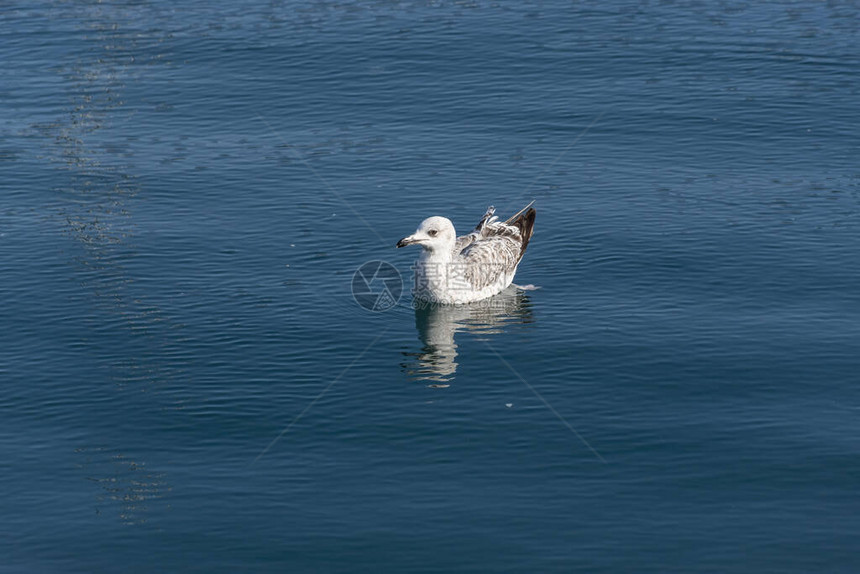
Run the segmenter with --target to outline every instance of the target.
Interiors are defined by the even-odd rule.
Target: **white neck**
[[[447,246],[444,248],[432,250],[422,248],[419,258],[420,261],[446,263],[452,261],[453,250],[453,246]]]
[[[432,250],[423,249],[415,267],[415,283],[414,287],[416,296],[421,292],[423,298],[439,299],[443,297],[448,291],[448,284],[449,266],[453,257],[452,249],[442,249]]]

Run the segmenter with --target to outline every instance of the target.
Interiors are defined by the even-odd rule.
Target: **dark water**
[[[450,572],[857,572],[860,465],[860,8],[854,2],[309,2],[5,2],[0,13],[0,380],[0,572]],[[368,313],[349,294],[353,272],[369,259],[390,261],[407,277],[416,251],[392,247],[427,215],[447,215],[464,231],[491,205],[508,214],[537,199],[537,231],[516,280],[541,289],[508,294],[497,307],[415,315],[406,296],[389,312]]]

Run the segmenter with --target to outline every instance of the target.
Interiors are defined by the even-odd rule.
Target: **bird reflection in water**
[[[492,298],[468,304],[454,305],[422,305],[418,301],[415,305],[415,319],[419,337],[424,346],[419,353],[404,352],[407,359],[402,366],[407,375],[414,380],[426,382],[430,387],[443,388],[450,386],[456,374],[458,353],[455,335],[460,331],[466,331],[481,337],[502,333],[508,325],[530,323],[533,319],[530,299],[524,291],[512,286]]]

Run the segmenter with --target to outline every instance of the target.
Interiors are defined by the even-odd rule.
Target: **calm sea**
[[[656,1],[652,2],[330,1],[297,2],[11,0],[0,9],[0,573],[135,572],[859,572],[860,516],[860,6],[854,2]],[[490,307],[413,311],[408,286],[417,249],[394,249],[427,215],[446,215],[465,233],[491,204],[508,216],[536,199],[537,229],[515,281],[540,288],[506,293]],[[385,261],[401,273],[405,293],[391,309],[369,312],[353,300],[354,272],[369,261]],[[377,277],[366,289],[395,295],[396,286]]]

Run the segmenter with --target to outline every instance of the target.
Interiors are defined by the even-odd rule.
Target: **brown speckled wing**
[[[458,259],[462,264],[465,278],[476,291],[493,284],[502,274],[512,273],[517,265],[521,248],[521,244],[518,238],[510,235],[500,235],[477,241],[463,251]]]
[[[533,232],[535,213],[533,202],[505,222],[500,222],[494,215],[495,210],[491,205],[472,233],[458,238],[455,243],[452,263],[455,268],[452,272],[465,278],[474,290],[480,290],[496,282],[502,274],[513,274],[524,253]]]

